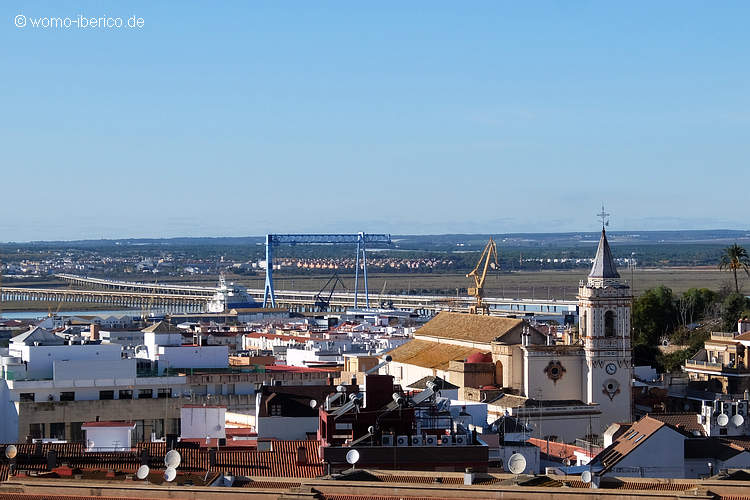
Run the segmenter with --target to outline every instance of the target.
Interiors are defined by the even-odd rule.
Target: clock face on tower
[[[605,368],[607,374],[612,375],[614,375],[615,374],[617,370],[617,366],[613,363],[608,363]]]

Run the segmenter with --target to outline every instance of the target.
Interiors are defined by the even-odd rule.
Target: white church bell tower
[[[632,356],[630,333],[630,317],[632,296],[630,286],[622,281],[615,265],[607,239],[605,228],[607,215],[602,209],[602,231],[594,263],[586,281],[580,281],[578,297],[579,305],[579,328],[585,354],[584,383],[582,394],[586,403],[598,403],[601,411],[601,423],[604,428],[614,422],[632,422],[631,406]]]

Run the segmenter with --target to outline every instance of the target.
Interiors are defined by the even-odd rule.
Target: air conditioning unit
[[[423,440],[422,436],[420,436],[414,435],[410,437],[410,442],[411,446],[420,446],[423,444]]]
[[[438,440],[436,436],[432,435],[427,435],[425,436],[424,437],[424,442],[426,446],[436,446],[438,442]]]
[[[738,414],[743,415],[743,417],[747,417],[748,415],[748,402],[746,401],[740,401],[738,404]]]
[[[444,446],[449,446],[453,445],[451,436],[447,435],[444,435],[440,437],[440,444]]]
[[[396,437],[396,446],[408,446],[409,444],[409,437],[405,435],[400,435]]]
[[[394,444],[394,435],[392,434],[387,434],[383,433],[381,438],[382,446],[393,446]]]
[[[466,445],[468,442],[467,436],[459,434],[455,436],[455,445],[462,446]]]

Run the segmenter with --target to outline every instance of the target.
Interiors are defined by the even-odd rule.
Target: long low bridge
[[[142,308],[147,306],[162,309],[174,308],[181,311],[201,311],[218,288],[187,285],[155,284],[108,280],[65,274],[55,275],[78,288],[67,289],[3,287],[0,300],[7,301],[32,301],[100,303],[124,307]],[[474,297],[464,296],[450,297],[438,295],[370,294],[370,303],[428,315],[443,310],[466,310],[474,301]],[[483,298],[494,314],[562,316],[576,313],[577,302],[568,300],[499,298]],[[277,306],[299,312],[313,312],[318,310],[315,305],[318,292],[310,291],[276,290]],[[342,312],[355,306],[355,294],[350,292],[336,292],[331,297],[329,311]],[[263,299],[264,289],[247,289],[248,294],[260,303]]]

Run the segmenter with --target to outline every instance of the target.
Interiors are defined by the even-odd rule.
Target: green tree
[[[704,319],[715,317],[714,311],[719,300],[718,294],[710,289],[704,288],[691,288],[685,292],[676,302],[676,306],[679,317],[680,324],[684,326]]]
[[[728,295],[722,303],[722,329],[725,331],[736,331],[738,320],[742,317],[750,314],[750,300],[741,294],[737,293],[733,293]]]
[[[746,249],[740,246],[735,243],[729,247],[725,248],[719,262],[718,266],[720,270],[731,270],[733,273],[735,285],[735,292],[739,294],[739,287],[737,275],[737,270],[744,270],[747,275],[750,276],[750,257]]]
[[[634,333],[635,343],[656,346],[662,336],[670,334],[677,324],[677,315],[671,288],[662,286],[648,290],[635,300],[632,309],[632,325]]]

